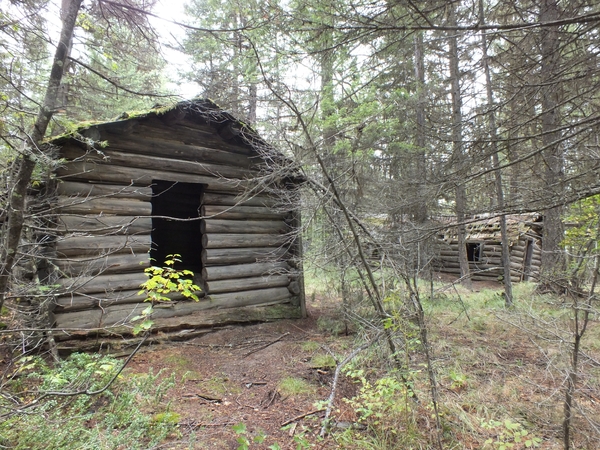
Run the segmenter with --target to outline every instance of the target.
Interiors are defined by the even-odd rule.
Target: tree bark
[[[540,91],[542,112],[541,116],[542,134],[542,145],[544,149],[542,156],[545,167],[544,175],[545,189],[549,192],[554,192],[554,198],[562,198],[564,194],[563,177],[564,158],[562,146],[558,141],[561,133],[557,129],[560,123],[560,113],[559,109],[560,93],[557,76],[559,69],[559,38],[557,26],[543,27],[540,35],[541,41],[541,70]],[[565,258],[561,248],[561,243],[564,237],[564,227],[562,221],[563,207],[557,206],[544,211],[544,235],[542,243],[543,251],[542,268],[543,284],[547,284],[565,269]],[[539,18],[540,23],[558,20],[560,15],[557,0],[542,0],[540,9]]]
[[[460,83],[459,54],[458,51],[458,32],[454,32],[450,37],[449,46],[449,55],[451,86],[452,110],[452,138],[454,159],[460,167],[463,163],[464,157],[462,121],[462,101]],[[466,203],[466,195],[465,188],[461,180],[456,180],[455,195],[455,209],[457,221],[457,229],[459,252],[459,258],[462,282],[466,287],[471,288],[471,283],[465,238],[466,232],[464,223],[465,219]],[[456,26],[457,24],[455,5],[450,5],[449,20],[451,26]]]
[[[15,264],[24,223],[27,191],[38,156],[41,151],[40,144],[45,135],[50,121],[53,116],[61,82],[63,77],[78,12],[81,6],[82,0],[65,0],[63,3],[61,35],[56,49],[52,67],[47,86],[44,100],[31,133],[28,138],[27,147],[19,158],[16,166],[15,183],[10,196],[7,216],[6,239],[2,256],[2,265],[0,269],[0,311],[3,305],[8,289],[13,268]]]
[[[494,103],[488,53],[488,44],[485,30],[481,35],[481,41],[483,57],[483,66],[485,74],[487,102],[488,106],[488,123],[492,149],[492,165],[494,169],[497,207],[500,213],[500,223],[502,254],[501,258],[503,270],[503,279],[505,299],[505,306],[510,307],[513,301],[511,275],[510,277],[510,269],[509,238],[507,228],[506,217],[503,213],[504,207],[504,191],[498,153],[498,139],[495,114],[494,109]],[[483,0],[479,0],[479,22],[483,25],[485,21]]]

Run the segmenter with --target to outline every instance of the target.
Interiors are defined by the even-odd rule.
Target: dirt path
[[[254,437],[265,434],[265,440],[261,445],[254,444],[249,448],[266,448],[278,442],[282,449],[296,448],[298,438],[315,442],[324,412],[300,416],[318,410],[314,403],[329,397],[333,369],[322,364],[331,346],[344,354],[344,347],[351,348],[353,337],[335,336],[318,326],[318,318],[326,312],[318,303],[311,307],[307,319],[253,325],[220,330],[186,342],[168,344],[151,347],[134,358],[129,371],[140,372],[163,370],[164,374],[174,373],[178,384],[169,391],[167,396],[173,411],[180,415],[181,439],[161,448],[198,448],[238,449],[237,438],[243,436],[252,441]],[[238,435],[232,427],[243,423],[248,431]],[[317,448],[336,448],[335,443],[320,443]],[[341,394],[351,394],[353,386],[343,386]],[[344,417],[344,404],[340,402],[342,411],[338,418]],[[288,422],[290,427],[281,430]]]

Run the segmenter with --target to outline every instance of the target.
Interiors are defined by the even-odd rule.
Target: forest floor
[[[352,346],[354,337],[334,334],[322,325],[337,319],[336,304],[317,298],[308,306],[308,318],[232,327],[215,331],[186,342],[163,344],[146,348],[134,358],[127,370],[140,373],[162,370],[164,374],[175,373],[176,386],[169,391],[166,399],[171,402],[171,410],[179,415],[179,428],[183,439],[174,441],[161,448],[196,448],[237,449],[240,445],[239,438],[251,441],[258,436],[265,435],[263,444],[252,443],[249,448],[265,448],[276,443],[283,449],[296,448],[299,441],[314,441],[319,432],[324,412],[314,404],[329,397],[334,370],[330,365],[330,359],[317,357],[331,352],[340,353]],[[344,379],[339,387],[339,398],[352,397],[356,391],[355,386]],[[337,414],[337,420],[353,421],[357,418],[343,402],[337,402],[344,411]],[[324,442],[320,448],[337,448],[335,444]],[[240,423],[245,425],[245,432],[234,431]]]
[[[357,422],[356,410],[346,402],[359,392],[359,384],[344,376],[339,383],[333,417],[337,432],[323,440],[317,439],[324,413],[319,403],[329,397],[334,370],[330,354],[338,361],[363,342],[357,334],[345,333],[339,302],[336,298],[312,295],[308,302],[309,316],[305,319],[227,328],[189,341],[149,347],[135,357],[127,371],[144,373],[151,369],[175,374],[176,384],[168,393],[172,411],[179,415],[179,435],[159,448],[231,449],[376,448],[433,448],[436,430],[432,415],[428,384],[422,352],[416,350],[409,355],[421,401],[410,407],[414,429],[401,431],[407,422],[384,417],[375,436],[367,437],[368,444],[354,447],[352,438],[339,439],[342,428]],[[569,360],[564,343],[538,344],[556,331],[559,321],[548,330],[535,331],[540,322],[527,316],[525,307],[518,313],[503,314],[501,288],[497,283],[475,283],[472,293],[456,296],[461,292],[453,287],[439,294],[440,301],[428,311],[433,360],[437,373],[440,412],[442,417],[444,448],[466,449],[495,448],[510,444],[507,448],[562,448],[561,433],[565,360]],[[599,438],[586,418],[600,418],[600,371],[596,361],[600,360],[600,326],[593,320],[584,343],[587,353],[583,359],[581,387],[577,406],[581,412],[575,420],[577,448],[597,448]],[[372,376],[376,378],[380,363],[373,359]],[[246,439],[250,447],[242,446]]]

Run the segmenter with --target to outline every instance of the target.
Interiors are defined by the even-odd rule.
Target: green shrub
[[[110,357],[93,354],[79,354],[75,353],[52,369],[39,359],[28,357],[21,360],[16,369],[17,375],[4,389],[27,404],[39,399],[39,403],[18,413],[14,409],[14,404],[9,403],[4,395],[0,401],[3,411],[14,411],[6,420],[0,424],[1,444],[16,450],[38,448],[51,449],[146,449],[159,443],[176,430],[178,417],[169,411],[169,406],[160,404],[165,393],[175,383],[172,376],[159,381],[159,374],[121,375],[108,389],[97,395],[47,396],[43,398],[43,393],[92,391],[101,389],[112,379],[119,369],[122,362]]]

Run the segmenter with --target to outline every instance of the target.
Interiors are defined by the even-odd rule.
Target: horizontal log
[[[300,307],[287,303],[277,303],[272,305],[231,308],[219,310],[210,310],[178,317],[155,319],[152,329],[157,333],[138,337],[124,339],[123,335],[131,336],[131,327],[117,327],[105,330],[82,331],[74,332],[70,330],[64,332],[59,329],[54,331],[54,337],[58,344],[58,350],[62,352],[85,351],[96,351],[100,349],[112,348],[114,343],[114,348],[133,348],[143,340],[147,345],[175,341],[187,340],[232,324],[238,324],[275,321],[276,320],[301,318],[302,314]],[[95,339],[81,339],[92,334]]]
[[[197,302],[191,301],[167,303],[155,305],[152,319],[158,319],[184,316],[206,310],[282,303],[290,301],[292,296],[286,287],[274,288],[213,295]],[[136,303],[132,304],[122,304],[88,310],[54,314],[54,328],[98,328],[110,326],[117,324],[126,324],[149,305],[146,303]]]
[[[229,292],[233,292],[260,289],[288,286],[290,283],[290,278],[286,275],[272,275],[274,276],[245,278],[214,281],[205,282],[207,295]]]
[[[59,291],[72,293],[75,295],[112,292],[115,291],[139,289],[140,285],[149,279],[143,271],[137,271],[139,272],[121,274],[121,273],[92,276],[86,276],[71,278],[64,278],[57,281]]]
[[[151,237],[148,235],[136,235],[134,236],[120,235],[118,236],[79,236],[67,237],[57,240],[56,247],[56,252],[59,257],[64,256],[77,256],[94,255],[114,253],[135,253],[143,255],[150,250],[151,242]]]
[[[148,217],[122,216],[92,215],[60,215],[56,221],[56,228],[59,232],[66,233],[84,233],[101,234],[105,235],[110,234],[150,234],[152,229],[152,219]]]
[[[202,217],[210,218],[239,220],[282,220],[289,214],[286,212],[280,212],[267,207],[247,206],[218,206],[206,205],[201,208]]]
[[[256,164],[256,160],[247,156],[242,156],[238,153],[214,148],[209,148],[203,143],[185,143],[170,139],[166,136],[153,133],[153,136],[140,134],[133,135],[129,137],[114,139],[109,139],[109,148],[116,150],[125,151],[136,154],[168,157],[176,159],[192,161],[202,161],[208,163],[228,165],[239,167],[248,168]]]
[[[237,193],[248,189],[249,181],[231,181],[210,176],[168,171],[156,169],[152,170],[87,161],[67,162],[56,171],[58,177],[64,180],[81,180],[120,184],[128,184],[147,187],[152,184],[152,180],[177,181],[181,182],[205,184],[215,190]]]
[[[290,241],[289,236],[281,234],[204,234],[202,237],[202,247],[207,249],[216,248],[233,248],[256,247],[279,247]]]
[[[129,186],[87,183],[68,181],[64,181],[57,184],[57,194],[64,196],[95,197],[107,197],[126,198],[140,200],[150,201],[152,195],[152,191],[151,187],[133,186]]]
[[[278,200],[274,198],[265,196],[253,196],[246,198],[242,193],[240,196],[215,193],[205,193],[203,200],[203,204],[207,205],[224,206],[234,206],[238,205],[272,207],[278,204]]]
[[[97,258],[59,259],[52,261],[61,275],[66,277],[89,276],[97,275],[101,273],[107,274],[113,273],[141,272],[151,264],[147,254],[116,254]]]
[[[495,272],[489,271],[487,272],[479,272],[475,273],[471,272],[471,278],[476,281],[481,281],[494,280],[498,281],[502,274]],[[461,273],[460,269],[456,268],[438,268],[437,271],[443,273],[448,273],[456,275],[460,275]],[[511,281],[516,282],[522,281],[520,275],[515,274],[511,272]]]
[[[502,264],[491,264],[487,262],[471,262],[470,260],[469,265],[472,270],[502,270]],[[456,261],[457,262],[444,262],[444,267],[460,268],[460,264]],[[522,267],[522,263],[510,263],[510,268],[520,270]]]
[[[73,197],[61,197],[57,198],[57,209],[62,214],[101,214],[116,215],[139,216],[148,216],[152,214],[152,204],[148,201],[134,200],[119,198],[95,198]]]
[[[91,310],[97,307],[104,308],[118,304],[126,304],[139,303],[144,301],[143,295],[139,295],[140,289],[119,291],[104,293],[80,295],[71,295],[55,298],[54,314],[67,312]]]
[[[285,262],[281,261],[279,262],[253,263],[251,264],[238,264],[226,266],[214,266],[204,267],[202,271],[202,279],[209,281],[250,277],[288,273],[291,269],[289,265]]]
[[[286,233],[291,231],[291,227],[281,220],[275,221],[249,221],[213,219],[206,219],[201,222],[201,232],[209,234],[214,233],[243,234],[243,233],[258,234],[265,234]]]
[[[143,155],[145,154],[133,154],[130,152],[122,152],[109,149],[110,148],[103,149],[101,154],[94,152],[86,152],[80,149],[70,147],[63,150],[62,155],[69,159],[83,159],[90,161],[104,162],[117,165],[147,169],[159,168],[168,171],[237,179],[253,177],[251,169],[202,162],[176,159],[166,157]]]
[[[231,152],[238,154],[250,156],[256,155],[256,152],[249,146],[236,144],[230,141],[226,141],[217,134],[217,130],[214,125],[204,129],[200,128],[198,123],[185,122],[170,127],[161,129],[151,122],[142,123],[135,130],[133,136],[137,136],[142,135],[148,137],[153,137],[165,139],[165,136],[169,136],[169,140],[177,141],[188,144],[208,147],[208,148]]]
[[[104,308],[115,305],[121,305],[145,302],[145,296],[140,293],[140,287],[135,288],[137,289],[95,293],[79,295],[72,294],[56,298],[54,312],[57,313],[77,311],[91,310],[97,307]],[[189,301],[177,292],[164,295],[174,302],[183,301]]]
[[[213,265],[222,265],[251,263],[272,260],[276,260],[282,258],[288,250],[284,248],[268,247],[261,247],[259,248],[230,248],[204,249],[202,252],[202,263],[208,266]]]

